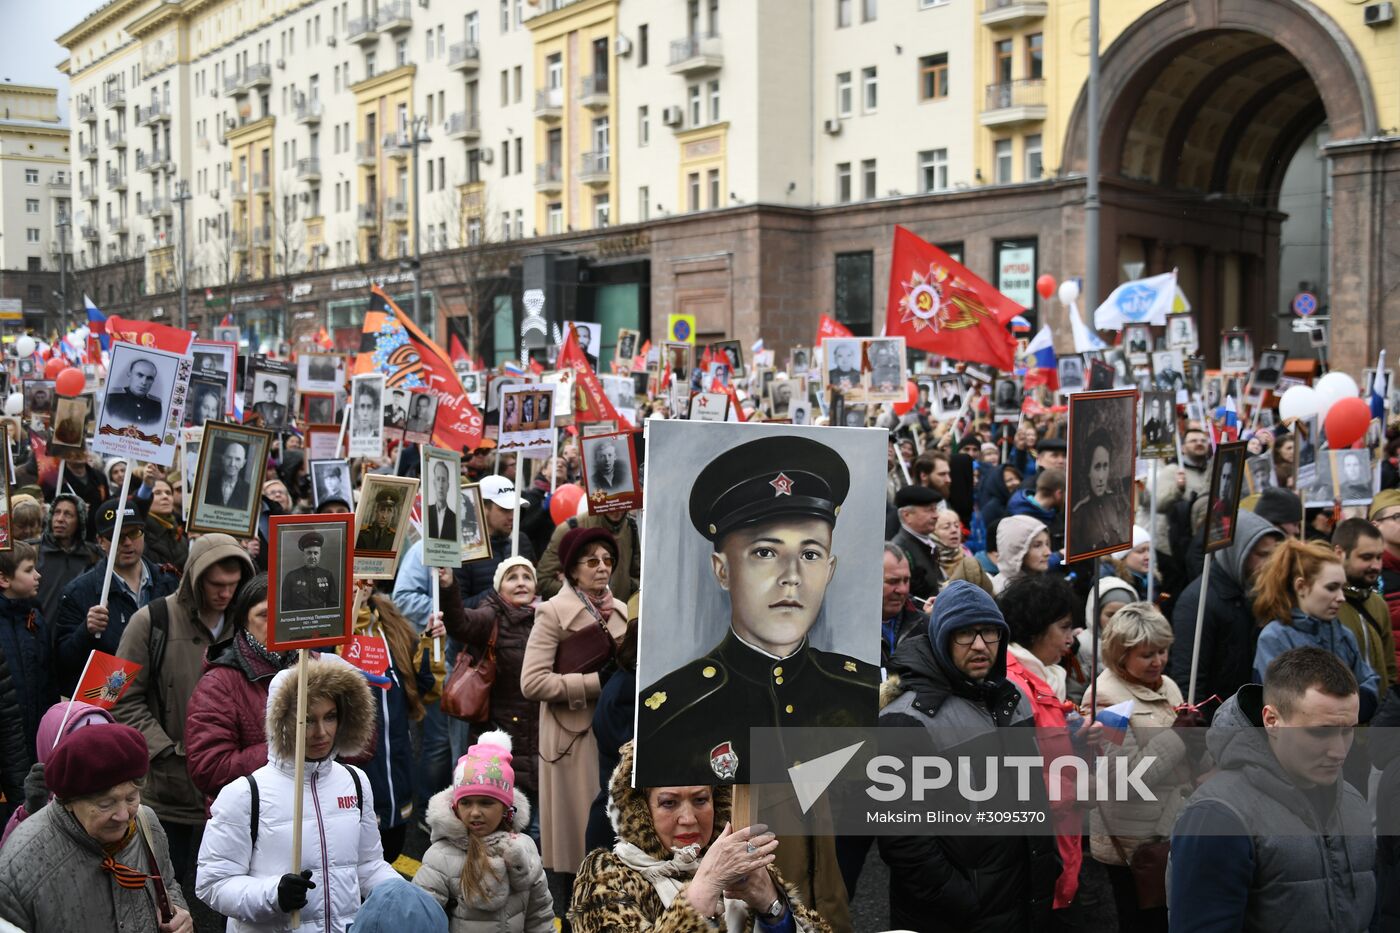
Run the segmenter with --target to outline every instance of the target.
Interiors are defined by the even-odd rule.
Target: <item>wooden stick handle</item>
[[[297,717],[296,724],[292,839],[291,846],[291,873],[296,874],[301,871],[302,825],[303,811],[306,731],[307,699],[308,648],[298,649],[297,674]],[[293,911],[290,916],[290,927],[297,930],[300,924],[300,909]],[[328,879],[322,878],[322,884],[328,883]]]

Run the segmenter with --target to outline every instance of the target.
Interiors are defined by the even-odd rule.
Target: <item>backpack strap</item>
[[[157,675],[161,668],[169,634],[169,608],[165,597],[157,597],[147,604],[150,611],[150,630],[148,638],[148,689],[154,697],[160,724],[163,729],[166,717],[166,705],[160,689],[160,682]]]
[[[256,848],[259,826],[260,804],[259,787],[252,774],[244,776],[249,785],[250,799],[250,833],[252,848]]]
[[[356,794],[357,806],[360,812],[363,816],[363,793],[361,779],[359,770],[355,767],[350,765],[344,765],[351,775],[355,788]]]

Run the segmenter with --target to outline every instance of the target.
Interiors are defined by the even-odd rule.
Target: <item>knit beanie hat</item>
[[[1400,490],[1394,489],[1386,489],[1377,493],[1373,499],[1367,517],[1373,520],[1384,509],[1391,506],[1400,506]]]
[[[1134,525],[1133,530],[1132,546],[1128,549],[1113,552],[1111,556],[1114,560],[1123,560],[1135,549],[1144,544],[1151,542],[1151,537],[1148,531],[1139,525]]]
[[[493,578],[493,589],[499,591],[503,580],[512,568],[522,566],[528,568],[532,577],[537,577],[536,570],[532,562],[528,559],[517,555],[502,560],[495,570]]]
[[[124,783],[144,777],[149,769],[149,756],[146,741],[141,732],[127,725],[114,723],[97,728],[85,728],[69,735],[59,746],[45,766],[45,781],[49,790],[60,800],[64,801],[100,792]]]
[[[507,732],[497,730],[482,734],[479,738],[458,761],[454,773],[452,798],[454,807],[464,798],[470,796],[484,796],[499,800],[507,809],[514,806],[515,775],[512,765],[512,738]]]

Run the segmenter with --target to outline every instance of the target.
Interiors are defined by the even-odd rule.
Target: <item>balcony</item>
[[[411,150],[411,144],[407,133],[387,133],[382,138],[382,149],[387,157],[398,160],[406,159]]]
[[[266,195],[270,189],[270,176],[268,173],[260,172],[252,175],[252,193],[256,195]]]
[[[562,166],[557,163],[541,163],[536,165],[536,180],[535,187],[537,192],[544,193],[558,192],[562,190]]]
[[[107,171],[106,180],[107,187],[116,192],[123,192],[127,190],[128,185],[125,173],[120,171],[114,167],[109,167]]]
[[[172,202],[169,197],[157,196],[147,202],[148,215],[153,218],[164,217],[171,217],[173,206]]]
[[[84,100],[80,100],[77,104],[77,112],[78,118],[81,123],[95,124],[97,119],[96,114],[96,109],[91,102]]]
[[[255,249],[262,249],[270,247],[272,243],[271,229],[267,226],[254,228],[252,232],[252,244]]]
[[[115,130],[110,130],[105,133],[105,141],[108,146],[115,149],[127,149],[127,140],[126,135],[123,129],[118,128]]]
[[[534,115],[537,119],[549,121],[558,121],[562,118],[563,100],[563,88],[548,88],[537,91]]]
[[[317,99],[300,101],[295,108],[295,122],[304,125],[314,125],[320,123],[323,109],[321,102]]]
[[[234,231],[229,234],[230,250],[237,253],[247,251],[247,236],[241,231]]]
[[[449,115],[444,125],[446,137],[453,139],[475,141],[480,135],[479,120],[479,113],[475,112],[459,111]]]
[[[96,161],[98,157],[97,148],[95,143],[85,142],[80,142],[79,148],[80,158],[85,161]]]
[[[450,69],[466,72],[476,70],[479,66],[480,49],[477,43],[469,41],[463,41],[449,46],[448,65]]]
[[[580,81],[580,103],[585,107],[592,109],[606,108],[610,104],[608,75],[603,73],[584,76]]]
[[[408,0],[394,0],[379,8],[376,18],[376,25],[379,30],[392,34],[412,28],[411,6]]]
[[[124,109],[126,105],[125,92],[123,88],[117,87],[107,87],[104,93],[104,102],[107,107],[111,109]]]
[[[296,167],[296,179],[310,183],[320,182],[321,177],[321,168],[319,158],[315,157],[309,157],[298,160]]]
[[[128,223],[126,217],[116,216],[108,219],[107,224],[108,233],[112,235],[124,235],[128,233]]]
[[[373,167],[377,161],[377,155],[376,144],[371,140],[358,142],[356,145],[356,164],[363,167]]]
[[[100,238],[98,228],[94,225],[86,224],[81,226],[80,233],[83,239],[89,241],[96,241]]]
[[[403,197],[385,199],[384,216],[389,222],[407,222],[409,213],[407,199]]]
[[[70,175],[64,171],[56,171],[50,177],[48,184],[49,189],[57,193],[62,194],[69,191],[71,187]]]
[[[85,183],[80,185],[80,199],[84,201],[98,201],[98,193],[94,185]]]
[[[244,92],[241,83],[241,73],[235,72],[225,75],[223,84],[223,88],[225,96],[233,96],[238,95]]]
[[[361,228],[373,228],[377,226],[378,222],[378,218],[376,208],[374,204],[361,204],[357,206],[357,226]]]
[[[138,125],[145,126],[153,125],[169,118],[168,107],[164,106],[158,101],[153,101],[147,105],[138,105],[136,109],[136,121]]]
[[[598,151],[582,153],[579,172],[579,181],[585,184],[596,185],[607,185],[610,181],[610,151]]]
[[[683,39],[675,40],[671,43],[668,71],[674,75],[691,75],[715,70],[723,66],[722,44],[719,36],[715,34],[708,35],[693,35]]]
[[[230,197],[231,201],[244,201],[247,197],[247,189],[246,180],[242,179],[232,179],[229,186],[230,190]]]
[[[984,0],[984,6],[980,17],[982,25],[992,27],[1014,27],[1042,19],[1047,15],[1048,3],[1044,0]]]
[[[981,126],[1000,127],[1044,120],[1046,116],[1045,91],[1045,79],[1022,79],[1009,82],[987,85],[985,103],[979,118]]]
[[[246,90],[269,87],[271,83],[271,65],[265,62],[257,62],[246,66],[241,75],[241,85]]]
[[[347,41],[362,45],[375,44],[378,40],[378,34],[376,30],[376,17],[372,16],[353,18],[347,24]]]

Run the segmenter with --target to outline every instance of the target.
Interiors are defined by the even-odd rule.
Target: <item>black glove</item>
[[[47,804],[49,795],[46,786],[44,774],[44,763],[36,762],[31,768],[23,783],[25,809],[31,815],[35,814]]]
[[[1208,724],[1202,714],[1197,711],[1184,709],[1179,711],[1172,727],[1176,735],[1182,739],[1189,757],[1193,763],[1199,760],[1206,750],[1206,737],[1208,730]]]
[[[307,869],[298,874],[287,873],[282,876],[277,887],[278,906],[283,912],[288,913],[304,907],[307,902],[307,891],[317,886],[310,879],[313,871]]]

